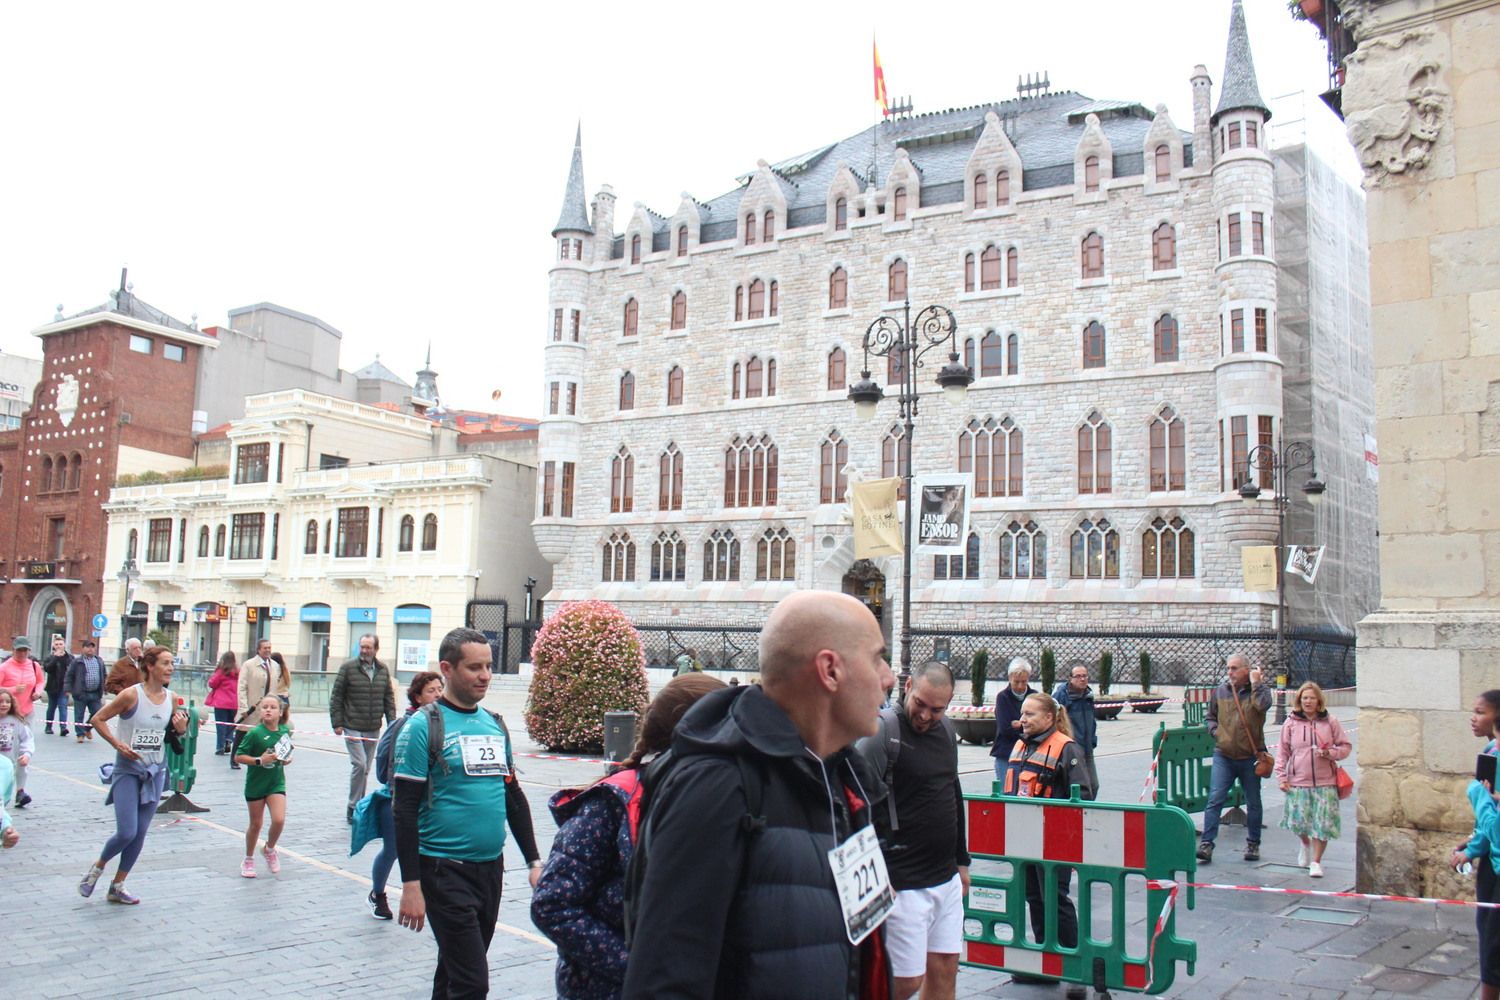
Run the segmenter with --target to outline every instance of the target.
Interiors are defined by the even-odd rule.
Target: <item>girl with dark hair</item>
[[[78,886],[79,894],[89,898],[108,861],[117,855],[121,858],[107,897],[110,902],[135,906],[141,900],[125,889],[125,881],[141,851],[166,783],[165,748],[187,731],[188,717],[167,689],[174,671],[173,652],[159,645],[146,648],[142,658],[143,681],[122,691],[94,716],[93,724],[103,740],[117,750],[106,803],[114,806],[117,829]],[[117,719],[113,731],[109,723]]]
[[[237,707],[238,665],[236,654],[232,651],[227,651],[221,655],[216,668],[208,680],[209,694],[203,703],[213,709],[216,726],[216,755],[228,755],[234,742],[234,719]]]
[[[635,747],[613,774],[581,790],[561,790],[548,802],[559,829],[532,899],[532,921],[558,946],[555,990],[560,1000],[611,1000],[621,995],[628,956],[623,929],[624,878],[637,837],[641,767],[669,746],[674,728],[690,707],[702,697],[725,686],[719,678],[696,672],[674,677],[648,706]]]
[[[1488,783],[1475,780],[1469,784],[1468,796],[1475,813],[1474,835],[1455,850],[1450,862],[1455,869],[1472,862],[1476,876],[1476,899],[1480,902],[1500,903],[1500,880],[1497,876],[1495,855],[1500,848],[1500,815],[1497,811],[1494,790]],[[1500,1000],[1500,911],[1482,906],[1476,913],[1479,945],[1481,1000]],[[1471,730],[1475,736],[1487,739],[1483,753],[1496,754],[1497,725],[1500,721],[1500,690],[1487,690],[1477,697],[1471,716]]]

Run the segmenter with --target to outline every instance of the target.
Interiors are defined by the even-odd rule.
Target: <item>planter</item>
[[[960,740],[975,745],[989,745],[994,741],[996,723],[994,718],[953,716],[950,719]]]
[[[1147,697],[1137,696],[1129,698],[1128,702],[1132,712],[1155,714],[1166,702],[1165,698],[1153,696]]]
[[[1106,721],[1115,719],[1121,714],[1128,703],[1125,699],[1113,700],[1101,700],[1096,697],[1094,701],[1094,710],[1096,718],[1100,721]]]

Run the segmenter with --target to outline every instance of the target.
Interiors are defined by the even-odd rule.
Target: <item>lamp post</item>
[[[951,403],[961,404],[974,377],[971,370],[958,359],[955,318],[947,306],[930,305],[912,315],[909,297],[904,302],[901,321],[885,314],[869,324],[863,338],[864,364],[860,380],[849,387],[848,397],[855,405],[859,420],[872,420],[884,394],[882,387],[871,379],[870,356],[892,358],[900,376],[899,413],[903,428],[899,469],[905,492],[903,525],[902,582],[902,616],[900,638],[900,668],[898,697],[904,696],[910,682],[911,649],[912,485],[911,451],[919,400],[916,370],[923,365],[921,358],[934,348],[947,345],[948,358],[935,379]]]
[[[1262,491],[1254,476],[1254,472],[1270,473],[1277,519],[1276,561],[1277,583],[1277,686],[1275,723],[1280,724],[1286,720],[1286,687],[1290,665],[1286,634],[1287,606],[1285,572],[1285,520],[1290,503],[1288,484],[1292,473],[1301,468],[1309,468],[1309,477],[1301,487],[1311,505],[1317,506],[1327,486],[1316,476],[1314,450],[1304,442],[1286,443],[1282,440],[1275,445],[1258,445],[1247,454],[1247,478],[1238,491],[1243,501],[1252,508],[1259,499]]]
[[[135,589],[141,575],[134,558],[127,555],[117,575],[117,579],[121,586],[121,599],[122,603],[120,619],[121,638],[119,656],[124,658],[127,635],[126,619],[130,608]]]

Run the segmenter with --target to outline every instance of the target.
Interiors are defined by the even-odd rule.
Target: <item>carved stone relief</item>
[[[1351,75],[1350,86],[1359,88],[1363,109],[1347,111],[1347,131],[1366,173],[1367,186],[1376,187],[1396,176],[1420,170],[1430,164],[1433,150],[1449,117],[1450,95],[1442,85],[1442,66],[1429,28],[1361,40],[1360,46],[1346,61],[1358,70]]]

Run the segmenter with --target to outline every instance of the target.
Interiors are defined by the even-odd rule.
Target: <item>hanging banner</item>
[[[959,554],[963,552],[968,533],[970,488],[972,481],[971,474],[949,474],[918,477],[914,481],[917,526],[916,551],[920,553]]]
[[[1289,546],[1287,562],[1285,568],[1286,572],[1297,574],[1309,584],[1314,584],[1325,550],[1325,546],[1310,547],[1300,546]]]
[[[901,554],[903,550],[900,522],[897,510],[897,497],[901,479],[893,478],[864,481],[851,484],[850,491],[856,560]]]
[[[1274,546],[1246,546],[1241,548],[1243,580],[1243,589],[1248,592],[1270,592],[1277,590],[1277,581],[1276,550]]]
[[[1379,463],[1377,443],[1375,438],[1367,433],[1363,435],[1364,441],[1364,458],[1368,482],[1379,483]]]

